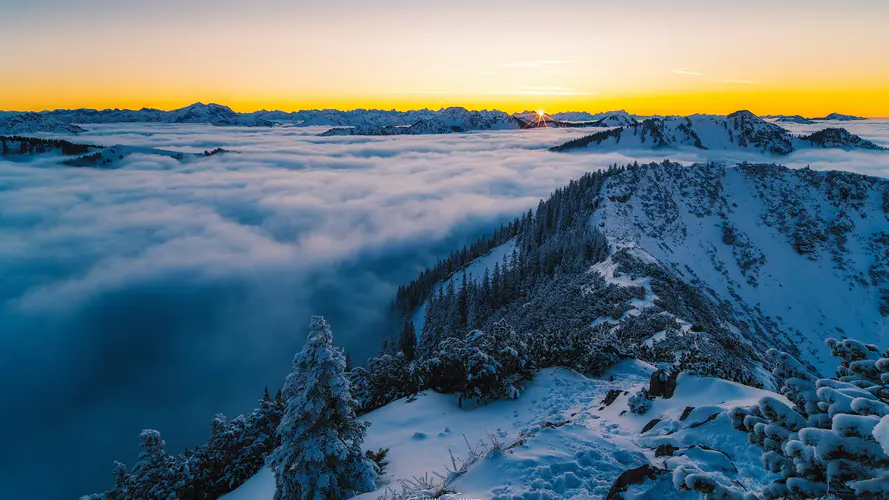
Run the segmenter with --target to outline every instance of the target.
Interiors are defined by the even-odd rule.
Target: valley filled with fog
[[[72,467],[78,484],[59,484],[55,494],[88,493],[107,483],[112,459],[133,460],[139,431],[146,427],[160,429],[174,453],[205,439],[212,414],[249,412],[267,385],[272,391],[282,384],[293,355],[305,341],[307,317],[320,313],[332,324],[336,339],[357,363],[375,353],[383,337],[393,332],[399,319],[388,314],[396,289],[447,253],[523,213],[570,180],[612,164],[655,161],[775,162],[792,167],[843,170],[883,177],[889,176],[889,152],[810,148],[780,158],[741,152],[682,150],[552,153],[547,148],[590,133],[581,129],[545,129],[420,136],[370,137],[318,137],[325,127],[258,128],[160,124],[91,124],[74,142],[149,147],[193,154],[222,147],[230,152],[184,163],[164,156],[131,154],[112,169],[66,167],[52,154],[0,159],[0,376],[6,402],[0,410],[0,464],[15,481],[34,482],[35,461],[50,469]],[[889,120],[842,123],[851,132],[885,147],[889,144]],[[809,133],[825,126],[783,124],[794,133]]]

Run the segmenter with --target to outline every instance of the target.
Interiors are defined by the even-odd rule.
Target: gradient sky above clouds
[[[153,0],[6,0],[0,4],[0,38],[5,60],[0,70],[0,109],[33,110],[64,107],[178,107],[197,101],[226,103],[237,110],[378,107],[412,108],[457,105],[513,111],[543,107],[550,110],[626,108],[635,113],[731,112],[745,107],[759,113],[799,113],[813,116],[838,111],[869,116],[889,116],[889,71],[884,52],[889,43],[889,3],[884,0],[762,0],[728,1],[695,0],[622,2],[591,0],[456,0],[445,2],[332,0],[323,2],[299,0]]]

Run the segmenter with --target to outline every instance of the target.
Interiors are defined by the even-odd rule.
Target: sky
[[[742,109],[765,113],[823,115],[835,111],[873,117],[889,117],[889,71],[884,52],[889,43],[889,3],[882,0],[745,0],[640,0],[629,2],[590,0],[453,0],[446,2],[331,0],[323,2],[300,0],[155,0],[4,0],[0,6],[0,44],[6,48],[0,74],[0,109],[31,110],[80,107],[177,108],[199,101],[223,103],[236,110],[332,108],[436,108],[449,105],[517,111],[542,108],[549,111],[625,109],[638,114],[726,113]]]
[[[219,147],[239,151],[180,164],[172,158],[132,154],[115,170],[60,167],[58,157],[0,158],[0,388],[0,498],[73,498],[110,487],[112,460],[135,464],[140,429],[159,429],[173,453],[205,441],[213,415],[220,411],[230,417],[251,411],[266,385],[274,392],[289,372],[292,356],[305,341],[309,316],[320,313],[332,324],[335,342],[359,361],[376,352],[382,338],[398,329],[387,312],[398,288],[441,257],[531,208],[557,188],[587,172],[615,164],[662,160],[667,153],[674,162],[763,160],[760,155],[698,150],[557,154],[546,148],[588,133],[582,129],[549,129],[421,136],[361,137],[317,137],[326,127],[252,128],[130,123],[89,126],[76,140],[86,143],[139,145],[193,153]],[[889,153],[810,149],[777,159],[788,166],[847,170],[889,178]],[[845,123],[852,133],[889,146],[889,120]],[[790,125],[796,133],[813,127]]]

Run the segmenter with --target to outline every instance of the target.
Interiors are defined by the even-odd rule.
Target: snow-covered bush
[[[889,350],[880,354],[876,347],[853,340],[827,339],[832,355],[841,359],[835,379],[818,379],[791,355],[774,350],[768,352],[775,362],[773,374],[781,384],[780,392],[790,401],[790,405],[772,397],[761,398],[758,405],[734,408],[731,412],[734,428],[748,432],[749,441],[764,448],[762,463],[770,472],[779,473],[782,477],[762,491],[765,498],[815,498],[829,493],[844,498],[887,498],[889,494],[889,456],[880,430],[884,424],[880,419],[889,414],[886,397],[889,390]]]
[[[341,351],[333,346],[331,329],[321,316],[311,318],[309,335],[304,347],[295,357],[293,363],[294,371],[288,377],[284,388],[285,412],[277,431],[281,443],[269,460],[276,478],[276,500],[341,499],[374,489],[377,476],[376,467],[361,450],[367,424],[355,420],[355,406],[344,371],[345,359]]]
[[[704,471],[695,465],[691,463],[680,465],[673,470],[673,484],[677,491],[697,491],[704,500],[759,500],[755,494],[744,491],[720,474]]]
[[[628,406],[631,412],[636,414],[643,415],[651,408],[653,398],[649,393],[648,388],[642,388],[628,398]]]

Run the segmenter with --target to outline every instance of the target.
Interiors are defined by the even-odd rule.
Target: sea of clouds
[[[224,128],[195,125],[119,124],[91,126],[76,142],[139,145],[193,153],[218,147],[238,151],[187,162],[151,155],[131,155],[115,170],[62,167],[57,157],[0,161],[0,423],[0,497],[70,498],[110,486],[112,459],[134,463],[141,428],[159,428],[173,453],[205,440],[210,420],[217,411],[232,416],[250,411],[266,384],[273,392],[283,381],[294,353],[304,342],[309,315],[324,314],[332,324],[336,341],[358,362],[375,353],[383,336],[394,332],[389,307],[397,288],[455,247],[536,206],[539,199],[587,171],[637,161],[761,161],[763,157],[696,151],[549,153],[546,148],[588,133],[582,130],[509,131],[435,136],[317,138],[323,128]],[[806,149],[789,157],[769,159],[792,166],[846,170],[889,177],[889,154]],[[889,146],[889,120],[841,124],[854,133]]]

